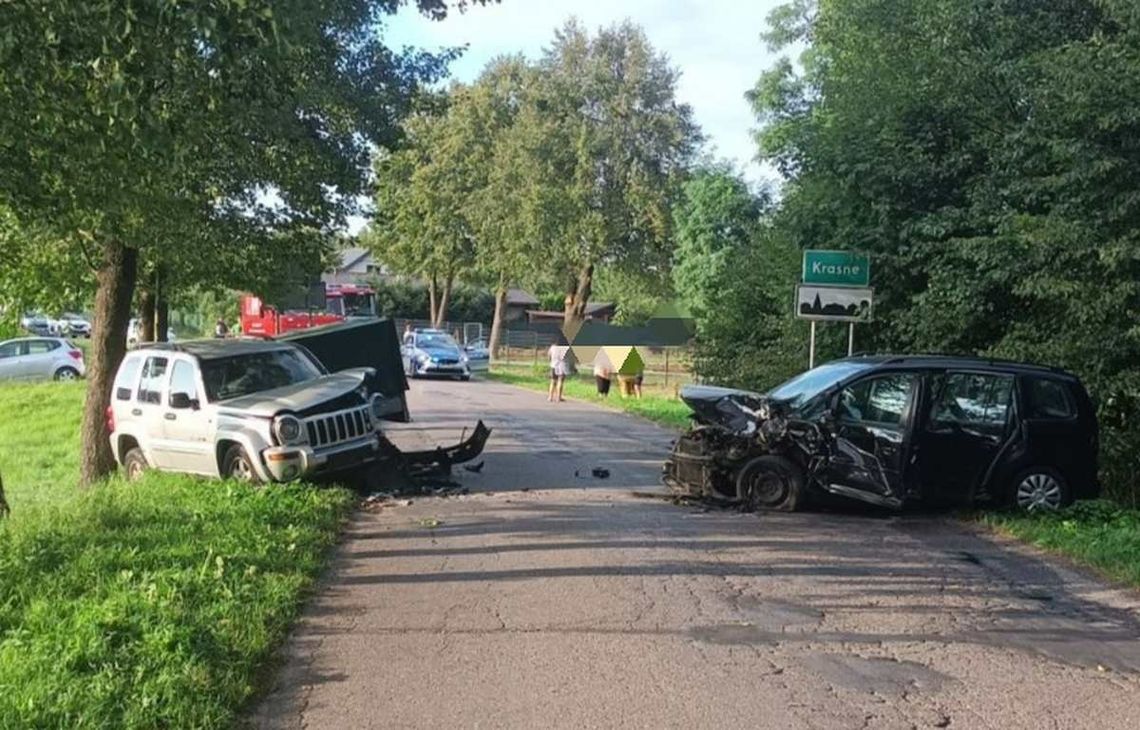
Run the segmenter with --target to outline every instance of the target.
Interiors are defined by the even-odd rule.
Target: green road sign
[[[869,285],[870,275],[869,255],[844,251],[804,250],[803,259],[802,284],[823,284],[837,286],[865,287]]]

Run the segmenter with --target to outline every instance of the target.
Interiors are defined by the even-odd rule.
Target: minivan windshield
[[[427,332],[422,332],[417,334],[416,345],[428,348],[456,348],[458,347],[454,339],[449,335],[443,333]]]
[[[207,400],[211,402],[220,401],[307,381],[323,375],[318,368],[299,351],[291,349],[281,349],[206,360],[201,361],[201,369]]]
[[[832,386],[850,376],[869,369],[871,364],[847,361],[838,361],[820,366],[796,376],[770,391],[767,395],[772,399],[784,402],[792,408],[797,408]]]

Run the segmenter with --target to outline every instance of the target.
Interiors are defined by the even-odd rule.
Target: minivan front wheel
[[[737,495],[745,509],[756,510],[795,511],[801,507],[804,499],[804,479],[801,471],[794,463],[782,457],[773,455],[764,455],[750,460],[740,471],[737,478]]]
[[[223,478],[251,484],[259,483],[260,479],[254,467],[251,459],[242,446],[235,444],[227,449],[223,458],[221,473]]]
[[[1013,503],[1018,509],[1030,512],[1052,512],[1069,505],[1072,501],[1071,493],[1065,480],[1056,471],[1046,468],[1033,468],[1021,473],[1014,482]]]

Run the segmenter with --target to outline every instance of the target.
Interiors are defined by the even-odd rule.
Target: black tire
[[[469,375],[465,375],[459,376],[459,380],[463,382],[467,382],[471,380],[471,375],[467,374]]]
[[[1010,485],[1007,502],[1015,510],[1027,512],[1051,512],[1071,505],[1073,501],[1073,493],[1067,482],[1059,472],[1049,467],[1032,467],[1019,473]]]
[[[53,378],[57,381],[71,381],[80,379],[80,375],[77,369],[66,367],[59,368],[54,374]]]
[[[135,481],[141,477],[150,467],[141,449],[137,446],[129,449],[123,458],[123,467],[128,481]]]
[[[772,455],[764,455],[750,460],[739,472],[737,478],[737,495],[742,505],[749,510],[796,511],[802,507],[805,500],[804,477],[801,470],[794,463],[783,457]]]
[[[261,480],[253,465],[252,459],[240,445],[234,444],[227,449],[222,460],[221,474],[222,478],[235,480],[250,484],[259,484]]]

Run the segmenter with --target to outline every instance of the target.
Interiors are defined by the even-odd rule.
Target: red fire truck
[[[376,293],[371,287],[348,284],[324,284],[323,302],[313,302],[314,306],[280,309],[266,303],[259,297],[252,295],[243,295],[240,301],[242,334],[257,336],[275,336],[292,331],[342,322],[348,319],[376,317]]]

